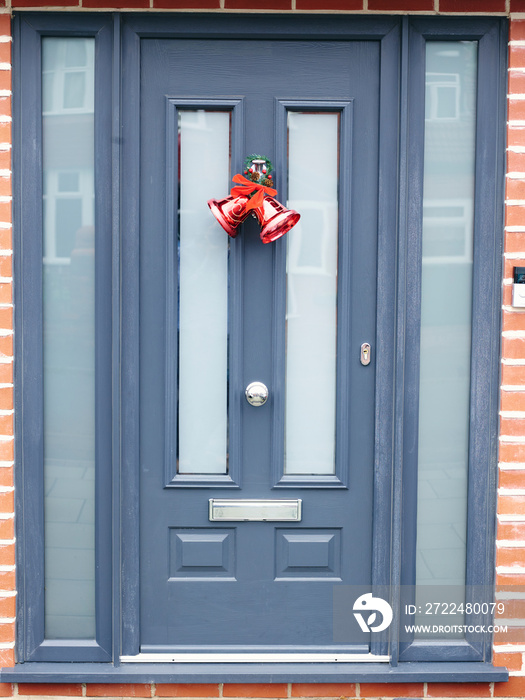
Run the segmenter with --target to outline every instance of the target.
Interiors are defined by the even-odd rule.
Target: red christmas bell
[[[249,179],[239,174],[234,175],[232,179],[238,185],[231,189],[231,195],[221,200],[210,199],[208,205],[218,222],[231,237],[236,237],[239,224],[243,222],[252,210],[261,225],[261,239],[265,244],[276,240],[288,232],[300,220],[300,215],[296,211],[287,209],[274,198],[278,191],[269,186],[272,182],[272,177],[270,173],[272,166],[270,160],[255,154],[247,157],[245,162],[244,175],[251,174]]]
[[[233,238],[238,234],[237,227],[246,219],[251,211],[246,209],[246,205],[249,200],[248,196],[240,195],[235,197],[229,196],[221,200],[210,199],[207,203],[218,222],[228,234]]]
[[[261,227],[261,232],[260,236],[263,243],[269,243],[274,241],[286,234],[300,219],[300,214],[293,210],[288,209],[271,196],[265,195],[262,204],[254,210]]]

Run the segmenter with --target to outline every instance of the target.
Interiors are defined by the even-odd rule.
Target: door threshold
[[[364,663],[371,662],[375,663],[382,662],[386,663],[390,662],[390,656],[386,655],[339,653],[317,653],[312,653],[173,653],[140,653],[134,656],[120,656],[121,663],[233,663],[290,663]]]

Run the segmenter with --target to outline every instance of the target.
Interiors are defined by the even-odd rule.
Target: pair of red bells
[[[252,212],[258,220],[261,227],[261,232],[260,236],[263,243],[269,243],[276,240],[288,232],[300,220],[300,215],[296,211],[287,209],[270,194],[278,194],[273,189],[248,180],[239,174],[234,176],[233,180],[241,185],[232,189],[231,195],[220,200],[212,199],[208,201],[208,205],[218,222],[231,237],[236,237],[238,227]],[[265,161],[262,160],[251,161],[258,166]],[[255,171],[255,165],[250,170]]]

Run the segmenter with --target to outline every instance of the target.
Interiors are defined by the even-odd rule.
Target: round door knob
[[[266,403],[269,394],[268,389],[264,383],[260,382],[252,382],[246,387],[245,394],[247,400],[250,405],[255,406],[261,406]]]

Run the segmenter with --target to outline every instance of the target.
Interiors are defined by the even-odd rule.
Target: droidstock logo
[[[366,633],[371,632],[379,632],[388,628],[392,620],[393,612],[391,607],[388,602],[381,598],[373,596],[371,592],[358,597],[353,606],[354,615],[362,631]],[[381,614],[381,619],[376,624],[377,612]],[[370,610],[371,612],[365,622],[365,616]]]

